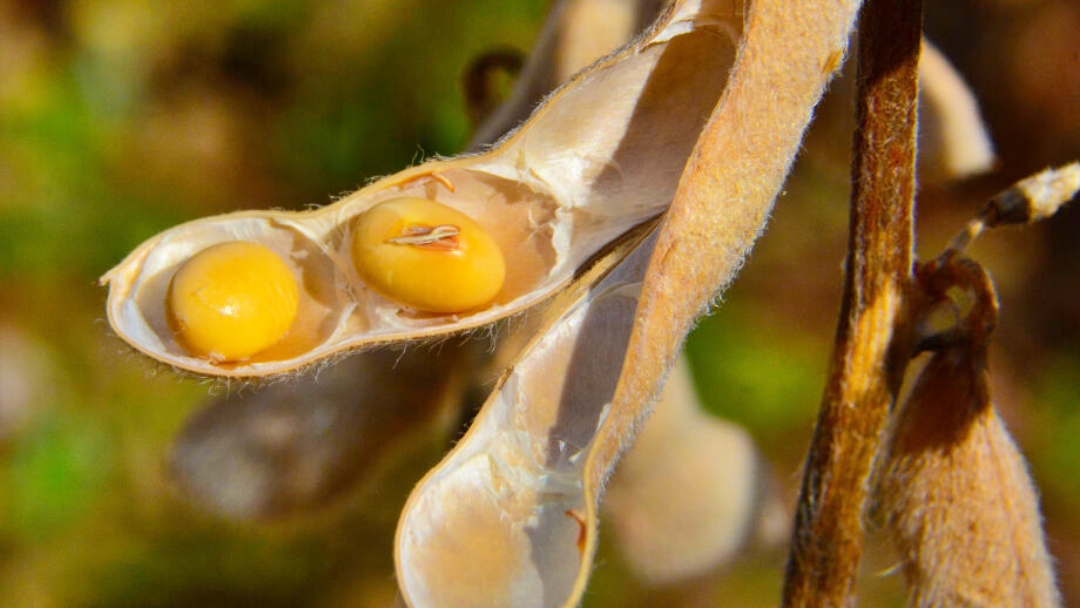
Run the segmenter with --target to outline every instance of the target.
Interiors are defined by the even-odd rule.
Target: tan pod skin
[[[723,89],[734,55],[738,27],[725,20],[732,11],[727,3],[681,3],[643,39],[597,63],[551,95],[531,118],[485,153],[425,163],[380,180],[328,206],[305,212],[249,211],[196,220],[165,231],[144,243],[101,279],[109,286],[108,317],[118,335],[137,349],[166,364],[195,373],[223,377],[255,377],[281,374],[342,353],[384,343],[440,336],[484,326],[538,304],[565,287],[582,266],[604,246],[637,225],[664,212],[671,201],[683,168],[709,113]],[[351,254],[354,226],[364,213],[385,201],[403,197],[432,201],[468,216],[497,243],[506,263],[502,286],[488,302],[467,311],[425,311],[385,296],[356,273]],[[167,287],[176,270],[193,255],[218,243],[241,240],[262,244],[286,261],[300,286],[298,316],[285,339],[243,361],[216,361],[193,355],[175,339],[164,306]],[[715,9],[722,17],[706,16]]]

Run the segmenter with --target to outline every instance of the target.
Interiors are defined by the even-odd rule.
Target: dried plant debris
[[[1006,225],[1034,223],[1049,218],[1074,198],[1080,190],[1080,162],[1074,162],[1056,169],[1049,168],[1039,173],[1021,180],[991,198],[980,211],[950,243],[947,251],[960,252],[986,229]]]
[[[1049,218],[1080,191],[1080,164],[1074,163],[1058,169],[1049,169],[1021,181],[991,199],[936,260],[916,265],[915,294],[912,316],[916,352],[931,351],[928,362],[917,372],[898,410],[886,456],[879,471],[878,500],[890,534],[901,555],[901,566],[911,586],[910,606],[1061,606],[1042,526],[1037,492],[1020,452],[994,408],[988,383],[987,352],[998,318],[998,299],[990,278],[981,265],[963,256],[964,249],[987,228],[1011,224],[1025,224]]]
[[[887,457],[880,472],[879,501],[890,533],[902,557],[902,568],[911,586],[911,606],[1060,606],[1060,602],[1043,534],[1036,490],[1020,453],[997,414],[989,393],[987,370],[987,347],[998,316],[996,295],[985,271],[971,260],[953,256],[920,266],[917,278],[929,310],[963,297],[974,304],[955,304],[956,308],[969,311],[916,377],[910,393],[899,409]]]
[[[1075,162],[1057,169],[1051,168],[1020,181],[991,199],[984,213],[989,227],[1005,224],[1037,222],[1050,217],[1075,197],[1080,188],[1080,163]]]

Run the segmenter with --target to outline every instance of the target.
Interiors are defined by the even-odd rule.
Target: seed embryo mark
[[[451,224],[444,224],[432,227],[418,224],[405,227],[401,236],[391,238],[386,241],[389,243],[414,246],[425,249],[439,251],[455,251],[461,246],[458,237],[462,231],[458,226]]]

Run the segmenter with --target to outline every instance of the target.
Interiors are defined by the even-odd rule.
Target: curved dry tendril
[[[1080,188],[1080,162],[1074,162],[1057,169],[1050,168],[1021,180],[991,198],[980,211],[952,240],[943,255],[950,255],[950,252],[960,253],[986,229],[1004,225],[1033,223],[1049,218],[1075,197]]]
[[[947,253],[938,259],[915,265],[914,283],[916,287],[913,324],[915,328],[913,355],[930,350],[937,350],[963,343],[982,345],[987,343],[997,324],[999,308],[997,295],[989,275],[981,265],[973,260],[959,255]]]

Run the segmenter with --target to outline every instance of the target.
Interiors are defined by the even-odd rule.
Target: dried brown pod
[[[990,396],[987,371],[987,345],[997,317],[996,295],[984,270],[973,261],[948,257],[919,267],[918,280],[931,301],[928,311],[940,306],[971,311],[961,319],[959,331],[950,331],[919,373],[899,411],[887,456],[880,471],[879,501],[890,535],[901,554],[903,570],[911,586],[910,606],[1016,606],[1049,607],[1061,605],[1042,529],[1037,493],[1020,452],[998,416]],[[958,299],[969,299],[975,306],[964,306]],[[939,344],[942,339],[929,339],[923,344]]]

